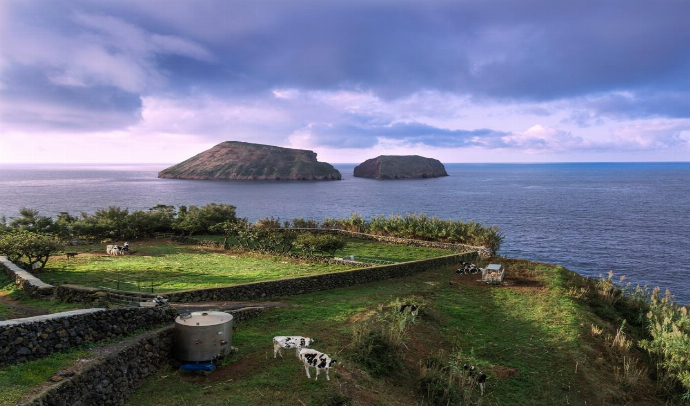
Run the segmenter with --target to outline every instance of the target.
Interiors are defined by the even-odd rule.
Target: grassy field
[[[359,257],[364,258],[395,262],[402,262],[432,258],[440,256],[453,254],[453,251],[400,245],[387,244],[371,240],[367,240],[352,238],[343,238],[347,244],[343,250],[336,251],[335,257],[343,257],[353,255],[357,258]],[[223,242],[223,237],[215,235],[201,235],[194,238]]]
[[[452,269],[433,270],[411,277],[285,298],[290,307],[270,309],[261,317],[236,326],[232,344],[240,349],[227,364],[208,376],[190,375],[167,369],[150,378],[128,403],[132,406],[205,404],[210,405],[425,405],[434,404],[422,389],[423,378],[429,376],[430,365],[441,365],[442,374],[458,373],[465,362],[488,374],[486,395],[480,397],[476,385],[469,385],[465,379],[455,380],[464,398],[463,405],[598,405],[603,404],[662,405],[652,396],[648,379],[640,379],[633,388],[624,386],[619,359],[611,355],[607,341],[590,333],[591,324],[597,324],[606,332],[617,328],[600,319],[568,293],[580,282],[577,276],[562,268],[502,259],[508,265],[506,284],[500,288],[483,285],[476,275],[457,276]],[[365,367],[353,361],[359,349],[353,347],[354,332],[371,322],[376,325],[381,318],[380,306],[407,302],[422,303],[420,314],[413,322],[408,321],[401,347],[394,354],[403,367],[393,368],[391,363],[383,365],[385,373],[377,377],[365,371]],[[340,361],[331,372],[331,380],[307,380],[304,369],[292,352],[273,360],[271,338],[276,335],[303,335],[317,338],[313,348],[327,353]]]
[[[199,288],[213,287],[318,274],[351,269],[357,266],[311,263],[306,261],[276,256],[198,248],[194,246],[151,240],[131,243],[135,255],[115,256],[104,255],[104,248],[99,245],[69,247],[76,252],[82,252],[77,257],[68,260],[63,255],[50,258],[46,270],[36,276],[49,283],[67,283],[98,287],[103,286],[124,290],[149,290],[152,283],[156,292],[167,292]],[[359,240],[350,240],[344,253],[390,261],[400,262],[450,254],[446,251],[386,244]]]

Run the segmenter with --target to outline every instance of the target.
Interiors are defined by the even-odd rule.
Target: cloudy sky
[[[116,163],[181,161],[222,141],[235,140],[314,150],[322,161],[356,163],[381,154],[420,154],[447,162],[689,161],[690,153],[690,2],[678,0],[564,1],[543,0],[465,1],[345,0],[341,1],[123,0],[110,1],[0,0],[0,163],[61,162]]]

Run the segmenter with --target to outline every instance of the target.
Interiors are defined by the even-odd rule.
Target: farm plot
[[[37,275],[48,283],[59,284],[66,283],[97,287],[105,287],[123,290],[165,292],[212,287],[313,275],[356,268],[358,264],[344,265],[317,263],[279,256],[214,249],[204,249],[188,245],[150,240],[131,243],[133,255],[110,256],[105,254],[105,249],[97,245],[78,247],[82,251],[75,257],[68,259],[64,256],[51,258],[45,271]],[[399,262],[422,259],[450,254],[450,251],[391,245],[359,240],[350,240],[343,254],[377,258],[388,261]]]

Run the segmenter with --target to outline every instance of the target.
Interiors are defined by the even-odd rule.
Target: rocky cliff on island
[[[165,169],[157,174],[159,178],[183,179],[225,180],[340,180],[342,177],[339,171],[329,164],[324,162],[318,162],[316,158],[317,154],[311,151],[234,141],[228,141],[219,144],[183,162]]]
[[[383,179],[399,179],[430,178],[448,176],[444,166],[440,161],[432,158],[427,158],[416,155],[403,156],[387,155],[383,155],[376,158],[370,159],[357,166],[354,170],[354,177],[361,177]]]

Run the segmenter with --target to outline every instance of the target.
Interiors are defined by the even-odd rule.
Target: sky
[[[342,1],[124,0],[73,1],[55,0],[0,0],[0,163],[176,163],[222,142],[233,140],[313,150],[321,162],[356,163],[381,155],[421,155],[445,162],[545,162],[690,161],[690,2],[683,0],[612,0],[608,1],[498,0],[465,1],[349,0]]]

